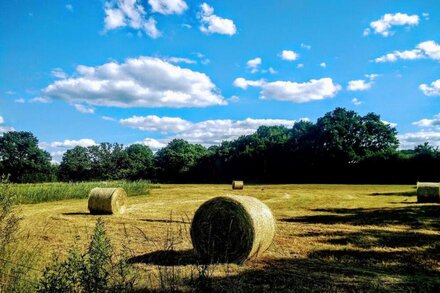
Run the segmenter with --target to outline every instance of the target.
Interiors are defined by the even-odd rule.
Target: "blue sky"
[[[31,131],[39,138],[41,146],[51,152],[55,160],[59,161],[64,151],[76,145],[90,145],[104,141],[128,144],[139,142],[158,149],[174,137],[182,137],[191,142],[209,145],[250,133],[261,125],[290,125],[301,119],[315,120],[336,107],[345,107],[363,114],[374,112],[381,115],[383,120],[397,125],[402,148],[411,148],[425,141],[440,147],[440,6],[438,1],[243,1],[136,0],[42,1],[12,0],[0,2],[0,133],[13,129]]]

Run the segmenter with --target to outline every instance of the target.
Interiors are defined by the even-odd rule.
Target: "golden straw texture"
[[[267,206],[256,198],[247,196],[226,195],[211,199],[200,206],[196,212],[193,219],[191,229],[191,236],[195,252],[202,260],[210,262],[228,262],[241,263],[250,258],[257,257],[269,248],[273,240],[275,233],[275,221],[271,211]]]
[[[232,189],[235,190],[237,189],[242,190],[244,187],[244,182],[242,181],[233,181],[232,184]]]
[[[438,202],[440,202],[440,183],[426,182],[417,182],[417,201],[421,203]]]
[[[88,208],[91,214],[121,214],[125,212],[126,205],[127,195],[124,189],[120,188],[94,188],[89,192]]]

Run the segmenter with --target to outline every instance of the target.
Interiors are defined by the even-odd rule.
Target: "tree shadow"
[[[152,264],[160,266],[177,266],[196,265],[200,264],[200,262],[192,250],[160,250],[149,253],[133,257],[128,260],[128,263],[134,264],[135,263]]]
[[[64,212],[66,213],[62,213],[62,215],[69,216],[94,216],[96,215],[89,212]]]
[[[387,192],[379,193],[377,192],[369,194],[371,196],[401,196],[410,197],[415,196],[417,195],[416,191],[410,191],[408,192]]]
[[[440,205],[424,205],[422,206],[414,206],[394,208],[366,208],[348,209],[344,208],[328,209],[315,209],[312,211],[332,213],[327,215],[316,215],[296,217],[281,219],[281,221],[288,222],[293,222],[313,224],[326,224],[330,225],[334,224],[361,225],[376,225],[380,226],[389,225],[407,225],[414,229],[420,228],[435,229],[440,229]]]
[[[169,220],[157,219],[140,219],[140,221],[148,222],[159,223],[170,223],[187,224],[191,224],[191,222],[182,220],[173,220],[167,219]]]

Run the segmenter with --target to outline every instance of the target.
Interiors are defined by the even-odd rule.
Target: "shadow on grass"
[[[69,216],[97,216],[94,214],[89,213],[91,212],[64,212],[66,213],[62,213],[62,215]]]
[[[149,253],[133,257],[128,260],[128,262],[133,264],[136,263],[152,264],[162,266],[174,266],[197,265],[200,263],[196,256],[194,254],[193,250],[184,250],[180,251],[172,250],[160,250]]]
[[[315,209],[312,211],[332,213],[328,215],[316,215],[297,217],[287,218],[280,220],[286,222],[292,222],[314,224],[325,224],[370,225],[376,225],[380,226],[389,225],[406,225],[415,229],[420,228],[435,229],[440,230],[440,205],[424,205],[422,206],[413,206],[394,208],[376,208],[362,209],[364,208],[352,209],[341,208],[335,209]]]
[[[403,196],[408,197],[417,196],[416,191],[411,191],[407,192],[394,192],[376,193],[372,193],[369,195],[374,196]]]
[[[187,224],[192,224],[188,221],[180,220],[173,220],[167,219],[169,220],[157,219],[140,219],[140,221],[148,222],[159,223],[170,223]]]

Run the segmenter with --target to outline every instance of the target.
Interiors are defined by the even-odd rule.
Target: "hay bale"
[[[124,189],[120,188],[94,188],[89,192],[88,207],[90,213],[95,214],[121,214],[125,212],[125,207],[127,195]]]
[[[232,189],[235,190],[242,190],[244,187],[244,182],[242,181],[233,181],[232,184]]]
[[[426,182],[417,182],[417,201],[421,203],[436,202],[440,202],[440,183]]]
[[[275,234],[275,221],[270,209],[263,203],[255,198],[247,196],[226,195],[211,199],[200,206],[194,216],[191,227],[191,237],[195,253],[204,261],[213,263],[218,262],[228,262],[241,263],[250,258],[256,257],[266,251],[271,244]]]

